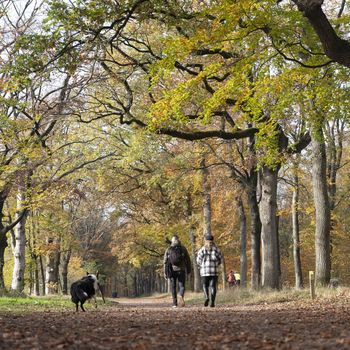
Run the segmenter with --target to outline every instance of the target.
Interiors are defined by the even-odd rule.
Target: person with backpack
[[[197,263],[200,268],[200,274],[202,278],[203,284],[204,298],[205,296],[204,306],[207,307],[210,301],[210,307],[215,307],[215,301],[216,297],[219,265],[221,264],[222,260],[222,254],[220,250],[214,242],[214,237],[210,234],[205,236],[204,246],[198,251],[197,258]]]
[[[164,273],[166,278],[171,280],[171,285],[173,304],[174,309],[178,306],[177,293],[177,282],[179,287],[179,300],[181,306],[185,306],[184,298],[185,290],[186,275],[191,273],[191,262],[188,251],[181,243],[177,235],[174,235],[171,240],[171,245],[166,251],[164,255]]]

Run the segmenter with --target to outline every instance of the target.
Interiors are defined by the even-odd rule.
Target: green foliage
[[[87,272],[85,273],[89,273],[96,274],[97,272],[97,271],[101,270],[101,263],[99,263],[95,261],[85,261],[82,266],[83,270]]]

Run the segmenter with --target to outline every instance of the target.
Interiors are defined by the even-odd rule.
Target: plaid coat
[[[219,248],[215,245],[213,245],[210,249],[204,246],[200,249],[197,255],[197,263],[200,268],[200,275],[203,276],[217,276],[219,273],[218,268],[221,263],[222,259],[222,254]]]

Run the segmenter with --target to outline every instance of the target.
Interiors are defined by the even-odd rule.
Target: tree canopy
[[[202,1],[172,0],[166,1],[132,0],[71,1],[57,0],[16,2],[9,0],[1,3],[0,11],[0,289],[8,287],[9,273],[14,275],[12,289],[22,293],[26,281],[35,281],[37,294],[40,286],[48,292],[66,291],[69,261],[104,272],[107,288],[123,285],[123,293],[136,294],[165,289],[162,278],[162,256],[171,235],[177,233],[195,256],[205,230],[211,229],[222,248],[228,265],[250,270],[250,284],[254,288],[261,286],[279,288],[293,279],[292,271],[315,269],[318,283],[327,284],[332,276],[345,277],[344,251],[348,244],[346,220],[349,182],[345,175],[348,168],[349,44],[347,37],[350,7],[344,2],[325,1],[225,0]],[[9,271],[4,263],[10,237],[15,266],[20,255],[30,268]],[[248,252],[251,261],[243,267],[244,255]],[[244,220],[248,221],[249,241],[246,237]],[[292,261],[293,246],[300,258]],[[17,237],[27,237],[16,247]]]

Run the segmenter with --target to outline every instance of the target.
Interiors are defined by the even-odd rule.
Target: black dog
[[[78,311],[78,306],[80,301],[81,310],[85,312],[83,305],[89,298],[94,298],[95,303],[95,307],[97,307],[97,303],[95,295],[98,290],[100,291],[103,300],[105,303],[104,297],[96,276],[92,274],[88,274],[84,277],[82,279],[77,281],[72,284],[70,289],[71,297],[72,302],[76,304],[76,311]]]

